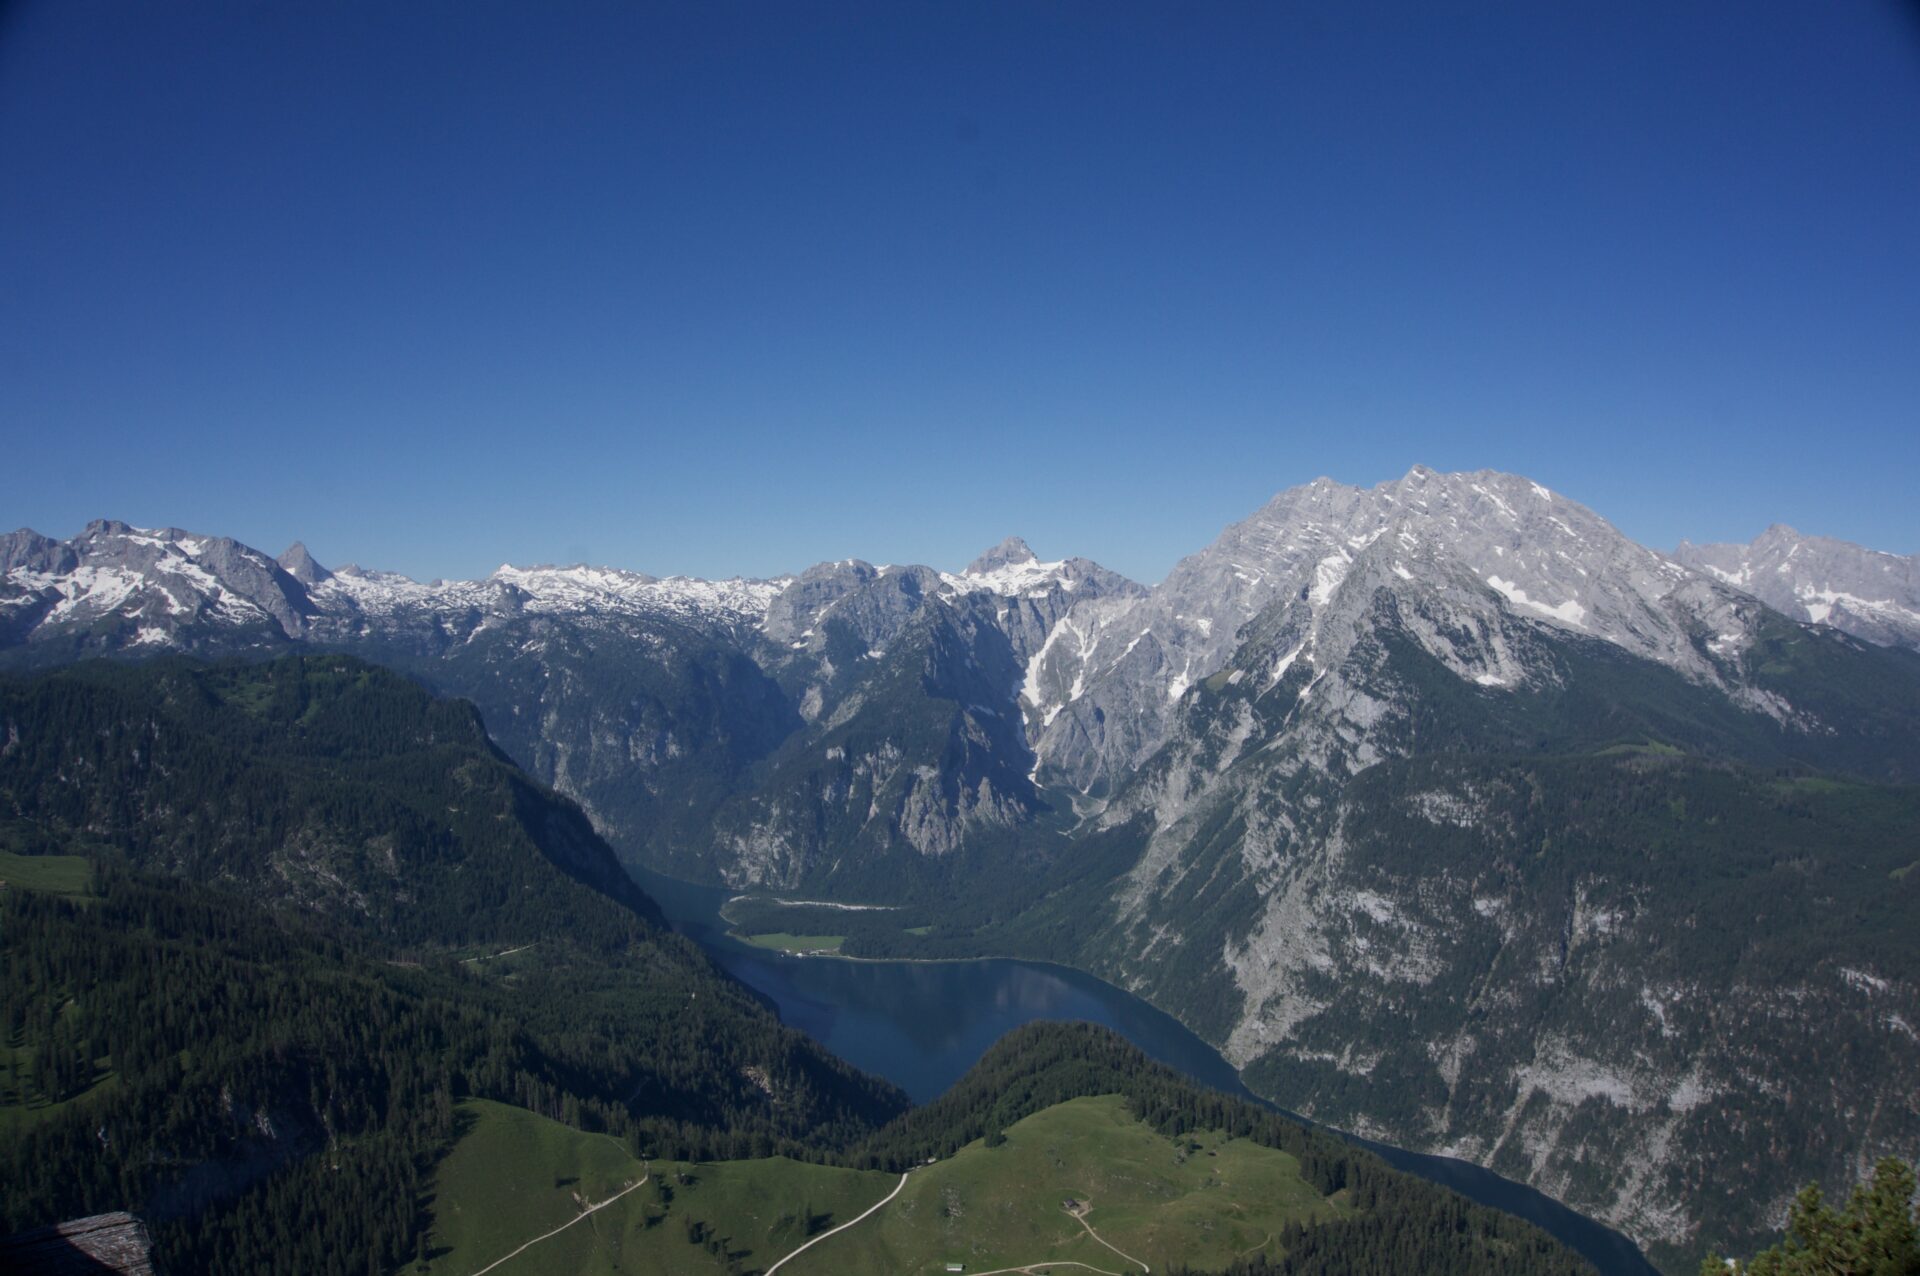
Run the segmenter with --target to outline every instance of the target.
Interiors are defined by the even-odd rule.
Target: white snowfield
[[[236,583],[224,578],[222,567],[201,560],[212,553],[227,554],[226,572],[236,567],[265,579],[272,575],[272,560],[235,542],[192,536],[173,529],[134,529],[108,525],[88,535],[78,563],[63,571],[22,564],[7,570],[0,606],[17,607],[52,602],[38,624],[48,626],[87,621],[119,610],[159,617],[199,617],[236,624],[255,623],[268,619],[269,610]]]
[[[406,611],[428,611],[476,608],[488,610],[511,604],[521,611],[540,614],[620,616],[667,615],[695,621],[756,622],[788,581],[736,579],[712,581],[680,576],[659,578],[607,567],[502,566],[483,580],[420,583],[402,575],[347,566],[308,591],[316,604],[341,603],[369,616],[387,616]]]
[[[1069,565],[1065,560],[1048,562],[1030,559],[1023,562],[1009,562],[985,571],[969,570],[959,574],[941,573],[941,580],[951,590],[964,593],[982,592],[1011,597],[1044,597],[1056,588],[1072,592],[1077,584],[1068,574]]]

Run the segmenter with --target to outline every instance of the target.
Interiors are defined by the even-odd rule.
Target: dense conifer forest
[[[145,1210],[180,1271],[382,1271],[412,1254],[423,1175],[453,1139],[453,1100],[469,1094],[499,1099],[672,1156],[829,1155],[906,1106],[899,1091],[828,1056],[666,929],[578,812],[497,757],[469,706],[436,701],[403,680],[351,660],[295,658],[259,667],[91,667],[0,687],[0,729],[11,743],[0,763],[0,815],[13,854],[89,853],[97,866],[80,897],[0,890],[0,1005],[7,1057],[0,1227],[10,1230],[128,1204]]]

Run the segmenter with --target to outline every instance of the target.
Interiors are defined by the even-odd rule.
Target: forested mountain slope
[[[452,1102],[463,1095],[489,1096],[686,1155],[830,1154],[905,1105],[899,1092],[825,1055],[664,926],[575,808],[529,780],[495,753],[470,706],[435,700],[397,676],[340,657],[297,657],[262,666],[89,667],[0,686],[0,804],[13,865],[84,852],[100,866],[81,897],[0,888],[0,946],[7,1054],[2,1226],[17,1228],[111,1207],[143,1209],[180,1270],[367,1271],[412,1255],[424,1172],[453,1135]]]

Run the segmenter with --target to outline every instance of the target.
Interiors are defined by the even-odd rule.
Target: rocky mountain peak
[[[329,578],[332,574],[314,559],[303,542],[296,541],[277,558],[278,565],[302,585],[311,586]]]
[[[17,568],[39,573],[70,572],[79,560],[70,547],[27,528],[22,528],[0,537],[0,575],[11,573]]]
[[[1083,791],[1104,776],[1124,775],[1160,745],[1174,708],[1193,685],[1225,667],[1251,621],[1275,609],[1298,612],[1280,628],[1308,642],[1320,665],[1337,658],[1377,592],[1426,596],[1441,587],[1451,620],[1478,630],[1504,616],[1604,641],[1708,683],[1721,680],[1720,664],[1745,647],[1747,629],[1728,589],[1629,539],[1601,516],[1525,477],[1493,471],[1443,474],[1418,465],[1401,478],[1363,489],[1323,478],[1279,493],[1253,515],[1227,528],[1213,545],[1181,561],[1147,597],[1076,606],[1030,666],[1025,686],[1042,762]],[[1435,653],[1464,677],[1488,676],[1513,686],[1515,669]],[[1712,656],[1698,650],[1695,634],[1711,634]]]
[[[1038,561],[1038,557],[1026,542],[1020,536],[1010,536],[980,555],[966,568],[963,574],[972,576],[985,575],[1003,567]]]
[[[1794,619],[1831,626],[1874,643],[1920,649],[1920,556],[1900,556],[1827,537],[1804,535],[1784,524],[1773,524],[1750,543],[1682,544],[1675,550],[1675,559],[1721,582],[1750,593]]]

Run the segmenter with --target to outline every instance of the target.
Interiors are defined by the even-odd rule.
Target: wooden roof
[[[158,1276],[151,1252],[151,1241],[144,1224],[130,1213],[116,1212],[79,1219],[18,1234],[0,1240],[0,1274],[7,1276],[100,1276],[104,1273],[123,1273],[127,1276]]]

